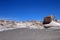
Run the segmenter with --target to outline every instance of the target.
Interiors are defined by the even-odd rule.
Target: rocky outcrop
[[[46,16],[43,21],[44,28],[56,27],[60,27],[60,24],[58,20],[55,20],[55,16]]]
[[[53,16],[46,16],[45,18],[44,16],[43,24],[48,24],[53,20],[54,20],[55,17]]]

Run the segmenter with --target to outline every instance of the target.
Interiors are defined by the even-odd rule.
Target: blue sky
[[[6,18],[7,19],[8,18],[14,20],[42,20],[44,16],[50,15],[54,15],[58,18],[56,19],[60,19],[60,0],[0,0],[0,18]]]

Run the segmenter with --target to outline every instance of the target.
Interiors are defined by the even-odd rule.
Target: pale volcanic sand
[[[5,31],[0,32],[0,40],[60,40],[60,30],[55,30],[51,29],[53,30],[43,29],[31,29],[23,28],[19,28],[21,29],[17,29]]]

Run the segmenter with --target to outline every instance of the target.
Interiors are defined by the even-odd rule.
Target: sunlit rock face
[[[60,27],[60,25],[59,21],[58,21],[54,19],[56,17],[52,16],[46,16],[44,19],[43,24],[45,28],[56,27]]]
[[[46,16],[45,18],[44,16],[43,24],[48,24],[53,20],[54,20],[55,17],[53,16]]]

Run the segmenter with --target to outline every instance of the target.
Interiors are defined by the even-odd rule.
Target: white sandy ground
[[[10,28],[12,27],[8,28],[6,26],[2,27],[0,25],[0,31],[12,30],[15,29],[20,28],[24,28],[35,29],[45,29],[43,25],[42,26],[34,24],[33,26],[32,23],[20,23],[22,24],[15,26],[17,27]],[[51,27],[47,29],[60,29],[60,23],[58,23],[54,21],[53,21],[49,24],[44,25],[47,26],[51,26]]]
[[[60,23],[58,23],[54,21],[51,22],[51,23],[44,25],[47,26],[55,26],[53,27],[57,26],[60,26]]]

